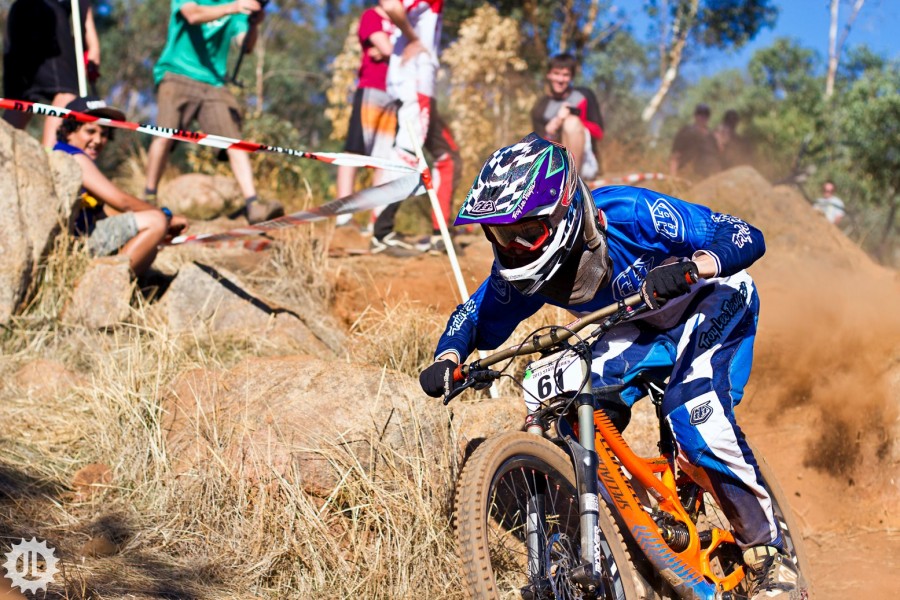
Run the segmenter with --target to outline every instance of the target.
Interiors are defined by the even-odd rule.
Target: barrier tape
[[[630,184],[650,180],[663,180],[667,178],[663,173],[655,172],[648,172],[644,173],[633,173],[620,177],[616,177],[591,181],[591,187],[601,187],[616,184]]]
[[[177,140],[220,149],[236,149],[251,153],[262,152],[280,154],[301,158],[312,159],[341,166],[364,167],[411,173],[418,173],[417,168],[401,163],[369,156],[346,153],[312,152],[267,145],[259,143],[192,131],[159,127],[154,125],[136,123],[95,116],[46,104],[0,98],[0,108],[46,116],[60,117],[86,123],[95,122],[103,126],[140,132],[158,137]]]
[[[244,226],[220,233],[211,233],[177,236],[170,241],[168,245],[177,245],[193,243],[212,243],[243,247],[254,250],[261,250],[268,246],[270,242],[256,241],[245,241],[240,244],[228,243],[249,236],[255,236],[292,227],[297,225],[321,220],[338,215],[367,210],[394,203],[425,192],[425,188],[422,184],[422,177],[418,174],[410,174],[384,184],[366,189],[316,207],[253,225]]]

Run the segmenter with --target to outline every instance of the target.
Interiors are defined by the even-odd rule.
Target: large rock
[[[182,266],[158,307],[172,331],[197,335],[214,334],[230,334],[238,336],[264,337],[270,340],[287,342],[310,354],[327,355],[331,353],[325,344],[310,330],[299,314],[270,302],[253,292],[232,273],[199,263]]]
[[[194,173],[179,176],[161,186],[159,192],[160,202],[170,208],[174,213],[184,215],[190,218],[206,220],[229,214],[241,207],[243,200],[238,183],[232,178],[219,175],[207,175]]]
[[[94,259],[76,284],[72,297],[64,309],[62,319],[66,324],[83,326],[91,329],[106,329],[126,321],[131,311],[130,303],[134,290],[128,258],[125,254]]]
[[[6,324],[33,292],[33,282],[40,262],[52,246],[54,239],[69,221],[81,183],[80,169],[71,157],[57,153],[49,158],[38,142],[25,133],[14,129],[4,122],[0,123],[0,227],[3,233],[0,237],[0,324]]]
[[[302,356],[267,359],[249,359],[224,372],[197,370],[185,373],[177,380],[163,406],[168,456],[173,456],[175,471],[189,477],[193,471],[221,468],[228,473],[256,482],[285,477],[312,495],[329,496],[349,468],[361,468],[374,478],[380,468],[405,470],[442,472],[453,458],[448,450],[448,413],[440,404],[423,396],[416,382],[406,375],[370,366],[352,365]]]

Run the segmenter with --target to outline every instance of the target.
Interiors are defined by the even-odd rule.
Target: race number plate
[[[584,376],[582,363],[577,355],[570,351],[561,352],[527,364],[523,379],[524,395],[529,412],[537,410],[541,404],[551,398],[567,392],[579,392]]]

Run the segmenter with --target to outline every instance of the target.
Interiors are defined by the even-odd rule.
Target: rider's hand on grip
[[[423,390],[427,395],[437,398],[442,396],[452,391],[458,384],[454,376],[454,372],[457,368],[457,364],[454,360],[444,359],[435,362],[423,370],[420,374],[420,384]]]
[[[690,285],[698,280],[699,276],[697,265],[692,261],[686,261],[660,266],[649,271],[641,287],[641,296],[645,303],[652,309],[657,309],[669,299],[684,295],[690,291]]]

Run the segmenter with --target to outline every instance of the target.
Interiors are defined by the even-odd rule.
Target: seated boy
[[[136,277],[145,273],[155,259],[159,245],[167,235],[176,235],[187,227],[187,219],[174,215],[165,207],[160,209],[121,190],[100,171],[95,162],[113,135],[113,130],[94,123],[84,123],[64,119],[57,131],[57,142],[53,149],[71,154],[81,168],[83,177],[80,206],[74,220],[75,236],[87,236],[87,246],[92,256],[104,256],[120,253],[129,257],[130,266]],[[117,109],[107,106],[104,101],[93,97],[76,98],[67,105],[67,109],[91,115],[125,121],[125,115]]]

